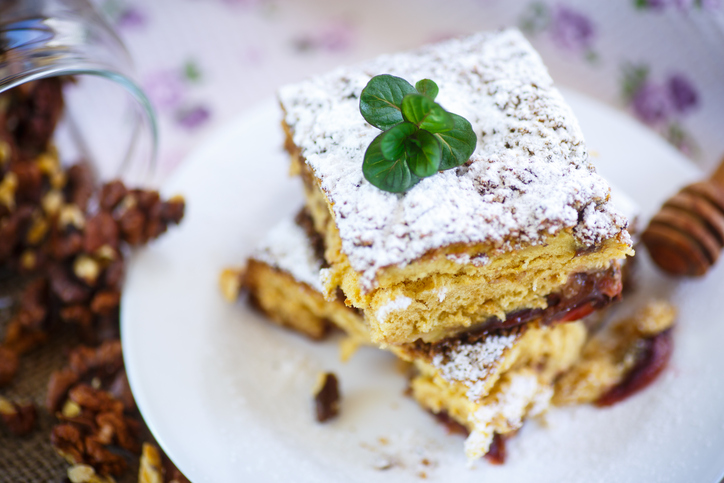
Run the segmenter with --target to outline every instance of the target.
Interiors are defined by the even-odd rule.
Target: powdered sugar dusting
[[[508,375],[502,383],[501,391],[493,396],[492,400],[478,408],[470,417],[473,428],[464,445],[466,455],[470,461],[479,458],[488,452],[491,443],[495,432],[507,432],[515,430],[521,427],[526,416],[534,416],[539,414],[549,407],[552,391],[550,387],[540,384],[535,374],[531,372],[521,372]]]
[[[453,342],[451,346],[442,352],[434,354],[432,361],[432,365],[437,368],[441,376],[449,382],[460,382],[469,388],[465,396],[472,400],[477,400],[483,396],[486,380],[502,358],[505,351],[511,348],[520,336],[518,332],[505,335],[490,335],[482,341],[471,343]]]
[[[295,142],[332,205],[343,248],[353,268],[362,274],[361,283],[363,290],[373,289],[376,272],[382,267],[407,264],[432,249],[456,243],[490,243],[503,248],[544,242],[545,236],[570,227],[581,242],[592,246],[625,230],[626,220],[607,203],[609,188],[590,163],[578,123],[551,80],[539,56],[517,30],[487,33],[447,41],[409,53],[384,56],[352,68],[341,68],[323,76],[282,88],[279,94]],[[359,95],[371,77],[383,73],[399,76],[413,83],[425,77],[435,80],[441,89],[437,100],[443,107],[470,120],[479,141],[470,164],[426,178],[402,196],[384,192],[367,183],[361,171],[365,149],[381,131],[366,123],[358,111]]]
[[[489,257],[485,254],[480,254],[473,256],[466,253],[460,254],[449,254],[445,257],[449,260],[459,264],[471,264],[477,267],[481,267],[485,265],[489,262]]]
[[[408,308],[412,301],[412,299],[408,297],[404,296],[398,296],[397,298],[388,302],[379,308],[376,313],[376,317],[378,321],[384,322],[390,314],[395,311],[404,310]]]
[[[251,257],[278,269],[287,272],[298,281],[305,283],[321,293],[323,290],[320,278],[321,262],[317,257],[305,231],[293,221],[290,217],[280,222],[267,234]]]

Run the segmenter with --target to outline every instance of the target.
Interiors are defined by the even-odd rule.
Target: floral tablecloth
[[[655,130],[705,169],[711,169],[724,153],[724,137],[720,134],[724,121],[724,0],[564,0],[560,1],[466,0],[368,0],[364,2],[321,0],[95,0],[123,37],[136,63],[137,75],[158,113],[161,133],[160,174],[163,178],[179,165],[187,153],[210,133],[260,101],[273,95],[279,86],[337,66],[456,35],[514,25],[524,31],[542,55],[557,83],[583,92],[626,111]]]

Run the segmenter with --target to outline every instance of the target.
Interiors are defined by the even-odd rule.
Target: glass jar
[[[103,181],[118,176],[129,182],[148,182],[153,172],[157,148],[157,129],[155,116],[149,101],[132,77],[132,61],[121,40],[110,26],[87,0],[0,0],[0,93],[13,88],[21,88],[41,79],[60,77],[65,105],[54,135],[54,141],[64,161],[74,162],[81,159],[89,162]]]

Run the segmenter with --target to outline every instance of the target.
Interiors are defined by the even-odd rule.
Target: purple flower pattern
[[[542,2],[532,2],[524,11],[519,21],[520,29],[532,36],[544,33],[548,34],[552,42],[563,51],[582,57],[590,62],[595,62],[598,57],[594,47],[597,36],[596,26],[591,17],[578,10],[563,4],[558,4],[551,6]]]
[[[210,119],[211,114],[208,108],[202,105],[198,105],[187,109],[181,109],[176,114],[176,119],[179,126],[191,130],[196,128],[202,125]]]
[[[146,14],[143,9],[124,0],[104,0],[101,5],[101,9],[112,24],[121,32],[128,30],[136,29],[144,27],[147,22]]]
[[[117,27],[122,30],[144,27],[146,23],[146,17],[143,11],[135,7],[130,7],[122,11],[116,22]]]
[[[679,114],[684,114],[697,107],[698,103],[698,94],[688,79],[682,74],[677,73],[669,77],[667,84],[668,93],[674,108]]]
[[[202,76],[199,66],[194,61],[188,61],[181,68],[160,70],[149,75],[143,83],[143,87],[152,104],[161,116],[169,115],[175,124],[186,130],[196,129],[206,124],[211,117],[211,110],[203,105],[189,101],[189,95],[193,89],[193,85],[201,82]]]
[[[664,123],[668,120],[671,110],[671,101],[669,97],[669,93],[665,87],[657,84],[647,83],[639,87],[636,91],[630,103],[633,110],[636,116],[647,124],[654,126]]]
[[[303,35],[292,40],[292,43],[296,51],[301,52],[323,51],[336,53],[346,51],[350,49],[354,42],[354,37],[353,26],[348,22],[343,20],[341,21],[334,21],[319,29],[314,32]]]
[[[612,99],[610,76],[620,59],[604,55],[617,31],[609,15],[599,17],[596,13],[605,2],[575,2],[571,0],[527,0],[518,25],[529,35],[557,50],[559,57],[598,68],[584,75],[601,75],[601,97]],[[696,144],[689,134],[711,111],[710,85],[702,81],[700,86],[691,82],[698,79],[694,72],[666,72],[654,61],[651,66],[658,68],[656,77],[644,69],[644,75],[624,87],[626,106],[633,115],[662,134],[685,153],[694,153]],[[158,113],[164,129],[172,130],[163,137],[177,144],[193,139],[192,132],[208,126],[213,119],[225,119],[228,108],[218,103],[223,94],[210,89],[219,76],[212,71],[209,75],[183,64],[184,53],[174,58],[164,65],[142,62],[141,81]],[[287,39],[285,49],[272,48],[255,40],[237,47],[236,62],[241,66],[272,70],[283,57],[315,56],[335,58],[362,43],[365,30],[357,27],[367,22],[346,10],[346,17],[323,20]],[[90,0],[99,7],[122,36],[132,40],[128,46],[137,48],[165,30],[156,28],[170,23],[155,4],[138,0]],[[268,21],[263,28],[272,27],[291,5],[277,0],[187,0],[177,5],[180,11],[192,5],[207,17],[232,13],[243,23],[253,16]],[[687,21],[700,21],[710,11],[723,12],[724,0],[628,0],[629,11],[622,10],[621,15],[633,16],[646,28],[645,22],[655,22],[660,13],[680,12]],[[434,26],[423,36],[429,43],[460,34],[454,27],[448,31]],[[138,59],[148,59],[153,49],[142,49],[131,54]],[[653,57],[632,46],[631,54],[650,61]],[[500,2],[477,0],[482,10]],[[200,41],[213,56],[213,46],[210,38]],[[506,10],[520,13],[520,5],[511,4]],[[708,145],[702,144],[702,152],[709,156]],[[199,47],[193,55],[205,55]],[[212,61],[206,69],[218,69]],[[175,156],[181,157],[183,149],[177,149]],[[544,49],[544,55],[558,55]],[[284,31],[280,31],[278,38],[283,39]],[[680,62],[671,65],[687,65]]]
[[[639,10],[662,11],[671,7],[675,8],[683,12],[687,12],[693,10],[700,10],[711,11],[719,9],[721,5],[721,0],[633,0],[634,7]]]
[[[186,86],[183,77],[175,70],[168,69],[157,71],[150,74],[143,83],[144,90],[155,109],[162,112],[177,107],[184,97]]]
[[[595,28],[591,19],[580,12],[563,5],[557,5],[553,10],[550,32],[552,40],[560,47],[564,49],[579,53],[584,53],[591,50],[596,33]]]
[[[648,67],[642,65],[634,66],[629,65],[624,67],[622,90],[624,99],[636,117],[662,134],[681,151],[689,155],[696,154],[696,144],[692,138],[682,126],[682,119],[699,108],[699,95],[698,91],[689,79],[682,73],[675,73],[668,75],[663,81],[658,82],[651,79]]]

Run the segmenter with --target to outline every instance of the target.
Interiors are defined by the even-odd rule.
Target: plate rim
[[[206,153],[213,152],[217,143],[239,130],[241,126],[251,124],[256,116],[272,108],[276,102],[273,96],[262,100],[204,137],[195,148],[191,150],[181,163],[162,184],[161,191],[167,193],[171,190],[177,189],[179,184],[187,177],[187,172],[197,169],[193,160],[202,159]],[[137,363],[140,359],[131,357],[136,345],[128,340],[134,332],[125,329],[130,323],[123,316],[124,301],[122,299],[121,308],[121,339],[124,349],[124,361],[130,385],[137,402],[139,412],[143,415],[147,425],[162,448],[170,456],[176,452],[159,429],[154,418],[149,419],[144,415],[154,413],[150,408],[153,404],[148,400],[149,396],[139,380]],[[605,104],[580,93],[566,89],[560,89],[566,99],[570,97],[582,98],[617,115],[633,120],[630,116]],[[190,468],[190,464],[185,461],[178,463],[173,459],[179,468],[184,467],[195,473],[198,469]],[[700,170],[692,161],[682,156],[678,156],[682,160],[686,160],[692,168]],[[719,478],[712,483],[718,483],[724,476],[724,469],[722,467]],[[129,272],[132,267],[132,256],[128,264]],[[666,142],[661,138],[662,143]],[[130,346],[130,350],[125,349]]]

